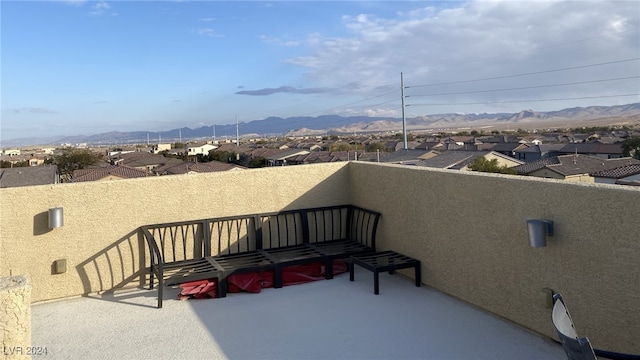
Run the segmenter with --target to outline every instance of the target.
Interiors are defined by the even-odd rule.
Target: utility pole
[[[404,91],[405,87],[404,86],[403,74],[401,71],[400,75],[401,79],[401,99],[402,113],[403,135],[404,150],[408,150],[407,137],[406,123],[405,110],[405,98]]]
[[[239,126],[237,114],[236,115],[236,147],[239,147]]]

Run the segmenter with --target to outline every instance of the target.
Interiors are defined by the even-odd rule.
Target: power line
[[[410,104],[405,105],[407,106],[438,106],[461,105],[478,105],[501,104],[521,103],[538,102],[560,101],[567,100],[596,99],[603,98],[623,97],[636,96],[640,96],[640,93],[636,93],[634,94],[606,95],[600,96],[591,96],[583,97],[565,98],[543,99],[515,100],[509,101],[482,102],[458,103],[452,103]]]
[[[615,78],[575,82],[569,83],[552,84],[533,86],[511,88],[495,89],[487,90],[469,91],[461,92],[439,93],[433,94],[411,95],[406,95],[406,97],[415,97],[436,96],[455,95],[464,94],[481,93],[496,92],[505,91],[520,90],[551,87],[564,86],[593,83],[613,81],[632,79],[636,78],[640,78],[640,76],[631,76],[627,77]]]
[[[640,56],[635,58],[627,59],[593,64],[571,67],[533,72],[517,74],[501,76],[468,80],[457,81],[453,82],[436,83],[432,84],[418,85],[407,87],[408,88],[426,87],[433,86],[456,84],[474,82],[490,80],[500,79],[533,75],[571,70],[592,67],[607,65],[640,60]]]

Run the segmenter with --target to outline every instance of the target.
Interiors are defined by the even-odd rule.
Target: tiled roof
[[[54,184],[58,183],[57,166],[48,166],[43,166],[26,167],[8,168],[0,168],[0,188],[4,188],[39,185]]]
[[[203,173],[210,172],[227,171],[237,169],[245,169],[243,167],[236,165],[218,161],[210,161],[212,162],[199,163],[195,163],[187,162],[167,167],[162,168],[157,170],[156,173],[163,175],[167,175],[186,174],[192,172]]]
[[[542,153],[557,152],[565,146],[564,144],[540,144],[539,147],[542,152]]]
[[[304,155],[309,153],[309,151],[308,150],[300,149],[288,149],[286,150],[282,150],[278,153],[277,153],[264,157],[268,160],[272,160],[274,161],[279,160],[283,160],[290,157],[300,155]]]
[[[488,151],[446,151],[432,158],[426,160],[422,160],[420,165],[428,167],[447,169],[452,167],[461,165],[462,164],[466,165],[474,159],[479,156],[483,156],[489,153]]]
[[[528,145],[527,147],[519,149],[514,152],[518,153],[541,153],[541,149],[539,145]]]
[[[519,174],[526,175],[543,168],[547,168],[556,172],[562,175],[567,176],[582,174],[589,174],[595,172],[619,167],[625,165],[640,163],[640,161],[631,158],[606,159],[578,154],[571,155],[563,155],[555,157],[543,159],[514,167],[514,170]]]
[[[426,150],[409,149],[405,150],[400,150],[390,153],[381,153],[381,162],[390,163],[395,163],[407,161],[421,159],[419,158],[429,152]]]
[[[634,160],[638,163],[640,163],[638,160],[628,158],[610,159],[603,159],[594,157],[577,155],[565,155],[563,156],[559,156],[561,164],[550,166],[554,171],[566,176],[582,174],[587,174],[598,171],[619,167],[623,165],[627,165]]]
[[[138,169],[123,165],[114,165],[105,167],[79,170],[74,171],[72,178],[72,182],[96,181],[104,178],[108,176],[114,176],[125,179],[132,178],[144,177],[148,176],[147,172]]]
[[[261,157],[265,158],[276,154],[281,152],[283,151],[279,149],[261,148],[257,148],[253,150],[252,150],[250,154],[253,158],[257,157]]]
[[[546,158],[516,166],[513,168],[516,172],[518,174],[522,175],[526,175],[533,172],[546,167],[546,166],[551,165],[559,164],[558,157],[553,157],[549,158]]]
[[[116,157],[120,160],[120,164],[125,165],[131,167],[145,167],[149,165],[156,165],[173,164],[182,162],[182,160],[149,153],[139,152],[133,153],[121,154]]]
[[[491,150],[499,152],[508,151],[513,151],[517,148],[523,145],[517,142],[508,142],[506,143],[497,143]]]
[[[605,170],[595,172],[590,174],[591,176],[595,177],[612,178],[619,179],[638,174],[640,174],[640,164],[631,164],[633,165],[628,165],[616,168]]]
[[[570,154],[574,153],[583,154],[615,154],[619,155],[623,152],[621,144],[612,144],[590,143],[572,143],[565,146],[558,150],[561,153]]]

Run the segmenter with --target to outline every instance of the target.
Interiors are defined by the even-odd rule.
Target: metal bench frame
[[[162,308],[163,288],[194,280],[218,279],[217,297],[226,297],[227,279],[232,274],[261,271],[274,271],[274,287],[282,288],[282,272],[284,267],[322,261],[326,268],[326,280],[333,277],[333,260],[345,259],[352,255],[375,252],[375,240],[380,213],[352,205],[333,206],[290,210],[273,213],[245,215],[141,226],[141,232],[148,246],[150,265],[148,269],[151,290],[157,280],[158,292],[158,308]]]

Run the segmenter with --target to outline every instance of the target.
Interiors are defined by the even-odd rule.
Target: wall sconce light
[[[546,236],[553,236],[553,220],[537,219],[532,220],[527,220],[527,225],[529,241],[530,246],[537,248],[546,246]]]
[[[57,207],[55,208],[50,208],[48,214],[48,218],[49,222],[48,224],[50,229],[58,228],[63,226],[64,222],[63,215],[63,208],[61,207]]]

